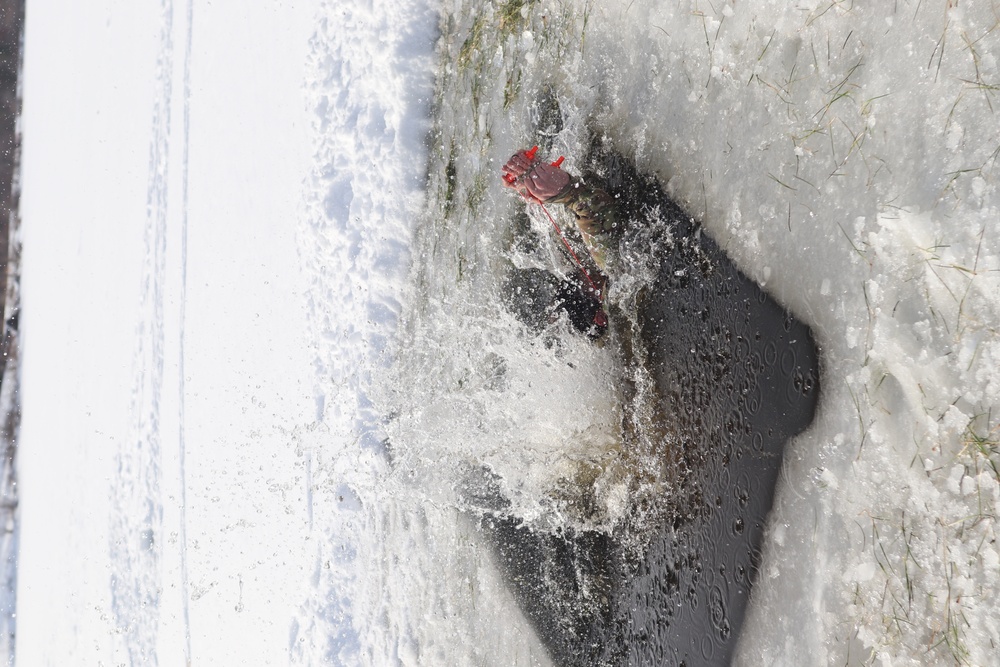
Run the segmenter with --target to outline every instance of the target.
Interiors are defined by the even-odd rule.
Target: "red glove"
[[[504,185],[518,191],[523,197],[543,202],[553,197],[563,190],[570,181],[570,176],[559,167],[536,159],[535,155],[537,148],[529,151],[522,150],[513,155],[502,168]]]

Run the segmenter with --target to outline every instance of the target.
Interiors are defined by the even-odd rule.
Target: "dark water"
[[[657,277],[637,295],[629,363],[642,364],[655,381],[656,410],[669,454],[662,461],[678,492],[653,526],[644,525],[642,539],[635,540],[636,525],[622,525],[612,531],[566,530],[557,534],[531,529],[504,512],[502,498],[479,520],[507,581],[557,665],[727,665],[732,659],[757,571],[762,540],[782,462],[784,443],[811,424],[819,392],[818,352],[809,329],[736,268],[719,247],[684,211],[666,196],[655,179],[639,174],[628,160],[597,145],[589,159],[593,179],[599,177],[635,219],[658,209],[666,241],[656,245]],[[489,474],[484,473],[482,488],[490,488]]]

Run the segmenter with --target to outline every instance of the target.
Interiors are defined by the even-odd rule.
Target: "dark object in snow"
[[[502,297],[507,309],[511,312],[534,333],[539,333],[563,312],[575,329],[593,339],[601,338],[607,328],[606,319],[597,320],[603,308],[597,297],[577,279],[562,278],[542,269],[513,269],[505,279],[502,288]]]
[[[623,535],[584,531],[555,534],[532,529],[504,511],[502,499],[482,515],[480,524],[512,591],[558,665],[728,665],[732,660],[759,563],[763,535],[781,466],[784,443],[811,424],[819,394],[818,351],[808,328],[736,268],[714,241],[699,231],[699,226],[662,192],[654,178],[641,176],[628,160],[597,148],[592,162],[612,193],[622,196],[631,216],[658,207],[673,242],[662,246],[657,278],[639,297],[638,322],[646,353],[644,363],[655,380],[663,414],[670,415],[670,437],[676,439],[685,473],[683,511],[674,512],[655,530],[639,558],[628,556]]]

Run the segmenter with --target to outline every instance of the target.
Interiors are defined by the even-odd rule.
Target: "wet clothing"
[[[578,228],[591,255],[601,271],[605,272],[608,259],[612,256],[623,231],[623,226],[617,203],[611,195],[602,189],[587,184],[579,179],[571,178],[570,182],[557,194],[544,202],[563,204],[575,215]]]
[[[534,333],[540,333],[563,313],[575,329],[593,339],[599,339],[607,330],[607,322],[597,317],[602,308],[600,300],[576,277],[562,278],[540,268],[514,269],[505,280],[501,294],[508,309]]]
[[[562,204],[574,214],[577,228],[597,270],[584,266],[574,250],[570,250],[583,275],[572,279],[560,278],[539,269],[515,270],[504,291],[511,311],[534,331],[539,332],[563,312],[574,328],[594,339],[600,338],[607,329],[608,321],[603,305],[603,292],[606,282],[605,274],[609,259],[616,258],[618,243],[624,227],[616,200],[601,188],[591,186],[558,168],[560,160],[551,164],[534,162],[537,147],[529,151],[519,151],[504,165],[502,178],[507,186],[514,188],[529,201]]]

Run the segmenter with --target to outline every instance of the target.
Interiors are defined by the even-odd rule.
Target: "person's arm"
[[[621,233],[620,215],[614,198],[600,188],[586,184],[574,178],[557,166],[536,160],[526,151],[519,151],[503,166],[504,184],[516,190],[525,198],[545,203],[558,203],[567,206],[574,214],[578,227],[590,253],[601,270],[605,269],[608,251],[616,237]]]
[[[605,270],[608,250],[621,233],[618,208],[614,198],[602,189],[571,178],[570,182],[559,192],[545,202],[563,204],[574,214],[578,228],[591,254],[601,270]]]

